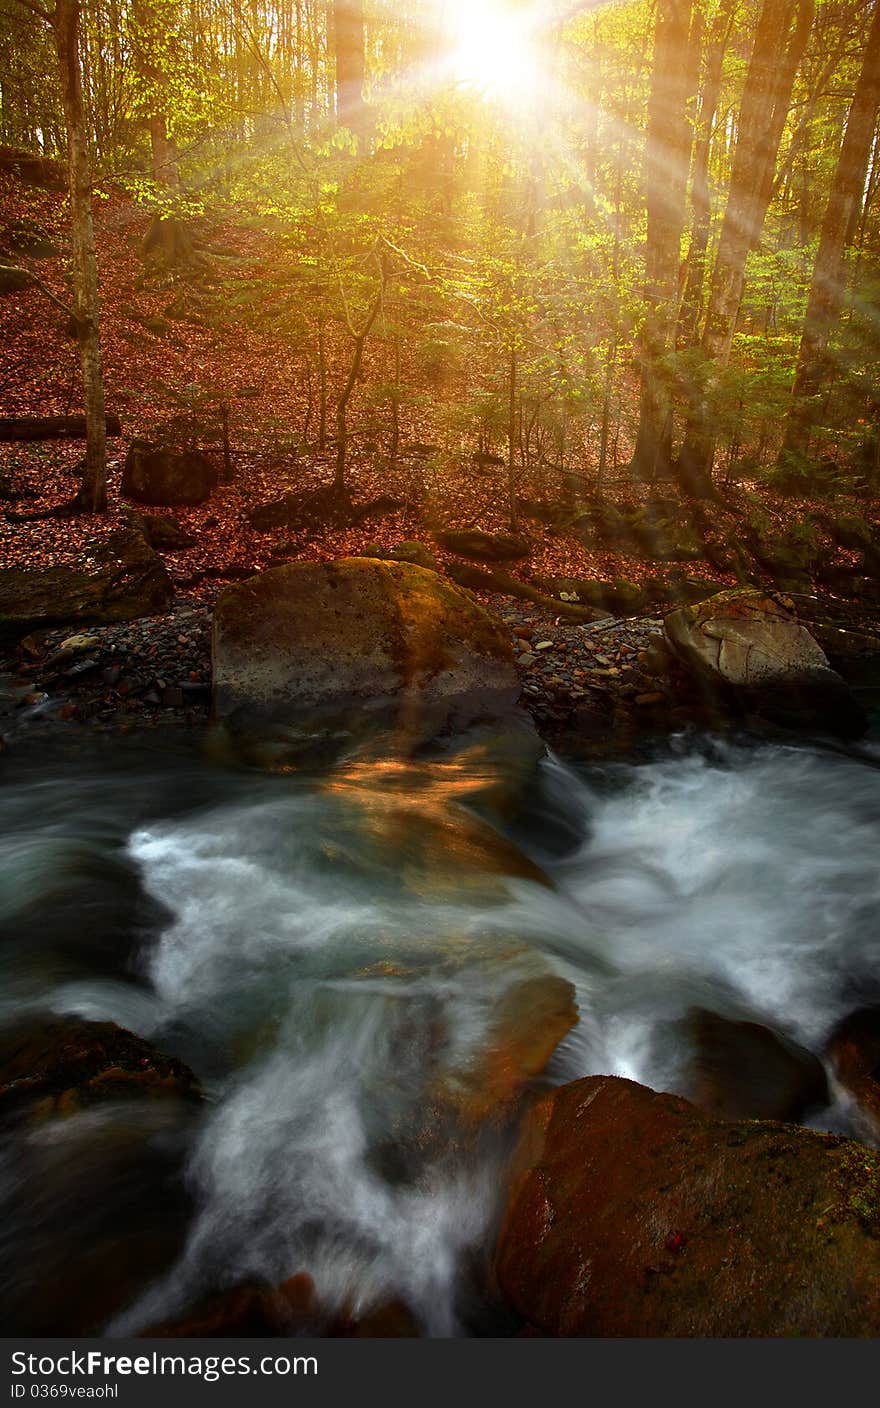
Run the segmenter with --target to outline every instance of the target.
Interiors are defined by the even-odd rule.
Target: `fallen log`
[[[500,569],[490,570],[467,563],[451,561],[444,566],[447,573],[457,585],[470,589],[507,595],[529,601],[544,608],[559,617],[572,622],[582,624],[611,618],[609,612],[596,608],[562,602]]]
[[[38,417],[0,417],[0,441],[38,441],[54,439],[86,439],[86,421],[83,415]],[[121,425],[117,415],[109,413],[106,417],[106,435],[113,437],[121,435]]]

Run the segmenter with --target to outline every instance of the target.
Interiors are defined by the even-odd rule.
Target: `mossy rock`
[[[880,1155],[851,1140],[764,1120],[734,1123],[711,1117],[686,1101],[619,1078],[600,1075],[565,1086],[548,1095],[529,1113],[516,1154],[495,1263],[498,1285],[512,1307],[541,1335],[586,1337],[874,1337],[880,1334]]]
[[[451,724],[508,715],[518,696],[519,685],[509,636],[502,624],[467,595],[433,572],[409,563],[347,557],[330,563],[297,562],[274,568],[228,589],[218,599],[213,620],[214,715],[235,729],[308,719],[317,730],[343,726],[360,731],[376,722],[392,723],[402,743],[422,741]]]

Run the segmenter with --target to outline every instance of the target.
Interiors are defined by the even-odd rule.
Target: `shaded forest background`
[[[104,403],[152,441],[221,454],[226,478],[247,477],[256,497],[316,477],[344,496],[362,473],[441,513],[445,497],[486,477],[480,508],[513,528],[617,484],[674,484],[688,496],[726,499],[735,489],[817,498],[874,496],[879,482],[877,301],[880,266],[880,7],[860,0],[679,0],[586,7],[506,8],[349,0],[55,0],[2,0],[0,43],[0,162],[6,170],[6,281],[20,286],[1,304],[9,351],[0,390],[7,413],[85,410],[90,436],[84,465],[66,449],[16,450],[12,463],[33,487],[48,462],[84,476],[79,508],[105,505]],[[457,36],[466,24],[486,46],[482,71],[467,73]],[[39,257],[46,228],[68,254],[66,263]],[[39,154],[27,182],[23,152]],[[105,398],[101,341],[111,388]],[[70,155],[66,176],[52,160]]]

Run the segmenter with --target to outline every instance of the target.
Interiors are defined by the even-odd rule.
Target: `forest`
[[[0,942],[10,986],[0,1003],[0,1333],[45,1336],[554,1338],[876,1337],[880,1332],[880,992],[876,930],[880,649],[880,0],[0,0]]]

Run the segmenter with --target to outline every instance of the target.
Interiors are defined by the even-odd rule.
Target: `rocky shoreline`
[[[104,624],[92,623],[34,631],[0,652],[0,737],[7,746],[21,736],[59,725],[129,733],[137,728],[176,727],[200,730],[210,718],[212,602],[183,599],[161,614]],[[641,737],[663,736],[689,728],[724,729],[744,722],[695,691],[689,674],[673,656],[664,635],[664,609],[576,624],[542,606],[483,592],[476,597],[507,628],[522,689],[520,702],[546,741],[588,751],[627,746]],[[825,624],[821,638],[832,664],[859,691],[868,691],[872,705],[880,679],[880,622],[873,611],[831,598],[810,597],[796,602],[799,614],[809,602],[808,615]],[[746,723],[760,728],[768,725],[753,718]]]

